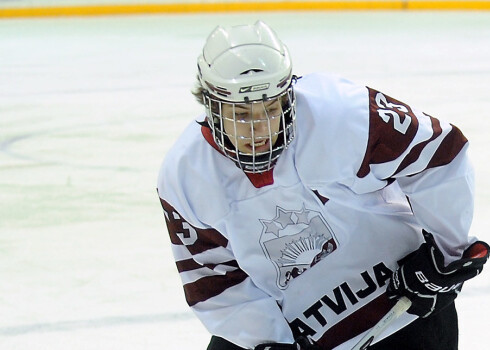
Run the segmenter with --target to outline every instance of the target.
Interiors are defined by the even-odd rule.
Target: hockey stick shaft
[[[411,301],[405,297],[401,297],[397,302],[369,332],[351,349],[354,350],[365,350],[380,333],[384,330],[403,313],[411,306]]]

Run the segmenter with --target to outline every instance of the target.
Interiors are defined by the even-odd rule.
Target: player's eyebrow
[[[246,110],[246,111],[250,110],[250,108],[251,104],[247,105],[242,104],[238,105],[235,105],[235,110],[238,109]],[[266,108],[270,107],[276,103],[278,101],[274,100],[271,100],[264,103],[264,104]]]

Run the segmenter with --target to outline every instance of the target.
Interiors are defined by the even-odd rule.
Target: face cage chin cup
[[[268,151],[258,153],[253,151],[252,154],[239,151],[231,142],[224,130],[223,121],[225,117],[222,115],[223,104],[231,105],[234,111],[236,105],[243,105],[246,103],[240,103],[226,102],[212,97],[206,92],[203,93],[208,124],[211,129],[215,142],[224,155],[231,160],[243,171],[247,173],[260,173],[265,172],[273,168],[280,155],[290,144],[294,138],[296,132],[295,120],[296,116],[295,109],[295,96],[292,84],[284,92],[277,96],[271,98],[267,98],[262,101],[251,101],[250,103],[262,102],[262,106],[269,121],[269,140],[273,139],[270,127],[270,119],[264,103],[277,99],[280,100],[282,109],[280,117],[280,125],[276,142],[272,145]],[[233,120],[236,134],[236,116],[233,112]],[[253,122],[251,122],[252,138],[253,141]]]

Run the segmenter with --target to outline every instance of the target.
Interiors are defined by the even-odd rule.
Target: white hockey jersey
[[[316,341],[325,349],[350,349],[392,306],[385,293],[389,279],[401,259],[419,247],[422,241],[421,228],[433,233],[443,252],[447,263],[459,258],[472,239],[468,235],[473,213],[473,171],[467,157],[467,140],[456,127],[432,117],[380,92],[331,75],[312,74],[301,78],[295,86],[297,101],[297,134],[290,147],[283,152],[273,170],[262,174],[246,174],[215,148],[209,129],[192,122],[167,155],[159,174],[158,191],[165,215],[174,255],[188,304],[210,332],[249,350],[264,342],[293,343],[297,335],[305,335]],[[416,317],[405,313],[377,341],[412,322]]]

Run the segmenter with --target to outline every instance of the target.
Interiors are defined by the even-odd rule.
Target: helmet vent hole
[[[255,73],[261,72],[264,70],[258,69],[252,69],[245,71],[239,74],[242,75],[249,75]]]

